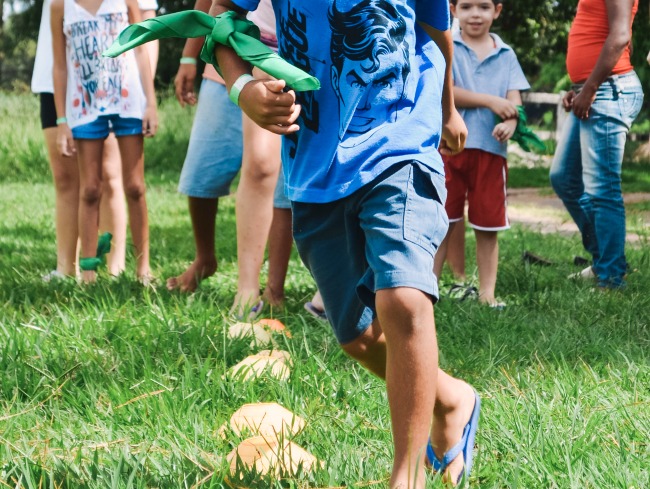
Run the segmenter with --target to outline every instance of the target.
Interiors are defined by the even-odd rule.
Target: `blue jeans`
[[[623,286],[627,265],[625,254],[626,226],[624,205],[621,187],[621,171],[626,137],[631,125],[641,108],[643,95],[640,82],[634,71],[626,74],[610,77],[599,87],[588,118],[580,120],[572,112],[566,121],[550,172],[551,184],[581,231],[583,246],[593,256],[593,270],[598,278],[599,286],[616,288]]]

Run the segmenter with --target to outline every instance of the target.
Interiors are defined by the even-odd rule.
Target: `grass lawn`
[[[383,384],[344,356],[325,325],[305,313],[301,307],[313,292],[313,283],[294,252],[289,271],[286,308],[264,312],[284,322],[294,337],[278,337],[279,345],[295,359],[289,379],[245,383],[221,377],[229,368],[254,351],[246,341],[227,338],[227,314],[236,286],[234,198],[221,201],[218,225],[219,272],[190,297],[168,292],[164,287],[143,288],[134,282],[131,262],[128,274],[115,280],[103,276],[94,286],[80,287],[72,282],[44,284],[39,277],[54,266],[53,190],[41,161],[42,151],[33,98],[0,95],[0,112],[13,103],[14,123],[3,120],[0,131],[0,269],[0,487],[55,488],[342,487],[387,487],[391,454],[389,414]],[[510,305],[500,313],[470,302],[443,300],[435,307],[442,367],[472,383],[483,397],[483,412],[471,488],[644,489],[650,486],[650,296],[649,247],[630,247],[629,260],[634,269],[625,292],[602,293],[564,278],[575,270],[570,259],[582,251],[578,238],[544,235],[517,228],[502,234],[498,294]],[[294,440],[325,463],[313,473],[278,479],[245,474],[242,481],[228,483],[225,457],[238,440],[219,437],[219,427],[245,402],[277,402],[304,418],[308,425]],[[162,108],[163,132],[147,145],[152,265],[159,280],[183,270],[194,254],[185,200],[175,192],[190,116],[167,101]],[[528,248],[558,263],[546,269],[524,265],[520,255]],[[433,476],[429,487],[443,487]],[[468,233],[468,250],[474,245]]]

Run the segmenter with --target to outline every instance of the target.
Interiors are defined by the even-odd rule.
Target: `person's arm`
[[[455,105],[454,98],[452,69],[453,51],[453,40],[451,30],[441,31],[423,22],[419,22],[420,25],[437,45],[441,51],[445,59],[446,64],[445,75],[442,97],[443,129],[441,142],[439,150],[442,155],[451,155],[459,153],[463,150],[467,136],[467,128]]]
[[[295,103],[295,94],[292,90],[284,92],[287,83],[283,80],[252,80],[244,85],[239,95],[239,106],[251,119],[261,127],[277,134],[289,134],[299,130],[299,126],[295,123],[300,113],[300,106]],[[240,76],[246,74],[251,74],[252,68],[250,64],[242,59],[229,47],[222,45],[217,45],[215,55],[223,75],[228,91]],[[229,0],[214,0],[209,15],[216,16],[227,11],[233,10],[241,14],[247,13]]]
[[[150,62],[147,47],[143,44],[134,49],[137,66],[138,66],[139,74],[146,100],[146,105],[142,119],[143,133],[146,137],[151,137],[155,135],[158,127],[157,104]],[[129,23],[133,24],[141,21],[140,10],[136,0],[126,0],[128,13]]]
[[[631,23],[634,0],[605,0],[609,28],[609,32],[593,70],[580,91],[572,100],[572,110],[577,117],[583,119],[588,117],[590,108],[595,98],[598,88],[610,74],[631,40]]]
[[[50,19],[52,35],[53,61],[53,73],[54,97],[57,119],[66,117],[67,71],[66,40],[63,29],[64,11],[64,0],[53,0],[51,6],[51,14]],[[59,153],[63,156],[72,156],[76,150],[71,130],[66,121],[62,123],[57,123],[57,137],[56,142]]]
[[[147,46],[150,64],[150,70],[153,78],[155,76],[159,55],[159,40],[155,40],[147,43],[146,46]],[[141,19],[144,20],[150,19],[156,17],[156,11],[152,9],[140,9]]]
[[[501,122],[495,125],[492,135],[500,142],[504,142],[510,139],[514,135],[518,122],[518,116],[513,118],[508,118]],[[519,90],[509,90],[506,96],[506,100],[515,106],[522,105],[521,95]]]
[[[196,95],[194,91],[194,85],[197,73],[197,69],[196,64],[188,63],[180,63],[179,68],[174,80],[176,98],[183,108],[186,104],[195,105],[197,101]],[[199,55],[204,42],[204,38],[191,38],[187,39],[182,52],[182,58],[188,58],[196,60]],[[194,9],[207,13],[210,9],[212,3],[211,0],[196,0]]]
[[[454,94],[456,106],[463,108],[486,108],[490,110],[495,114],[504,120],[517,118],[518,114],[517,106],[508,97],[504,98],[493,95],[480,93],[454,86]]]

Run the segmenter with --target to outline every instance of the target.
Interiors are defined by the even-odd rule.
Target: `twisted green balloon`
[[[229,46],[243,59],[258,68],[276,78],[284,80],[291,89],[298,91],[316,90],[320,88],[319,80],[300,69],[293,66],[283,59],[260,41],[260,32],[258,27],[234,11],[229,11],[214,17],[197,10],[190,10],[156,17],[131,25],[122,31],[116,40],[102,55],[109,57],[115,57],[133,48],[153,40],[174,37],[185,38],[206,37],[200,56],[202,60],[213,65],[221,75],[214,52],[217,44]]]
[[[96,257],[91,257],[81,258],[79,261],[79,266],[82,271],[96,271],[106,263],[105,255],[109,253],[111,248],[111,244],[112,234],[107,232],[101,235],[98,240]]]

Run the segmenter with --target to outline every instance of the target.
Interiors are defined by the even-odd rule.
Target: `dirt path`
[[[524,189],[509,189],[508,194],[508,214],[512,224],[520,224],[543,233],[557,233],[566,234],[577,233],[578,229],[561,202],[554,194],[550,195],[547,189],[522,188]],[[650,201],[650,193],[631,193],[624,196],[626,204]],[[650,229],[650,212],[636,212],[640,219],[639,227]],[[628,242],[640,242],[641,236],[636,232],[628,232],[627,238]]]

